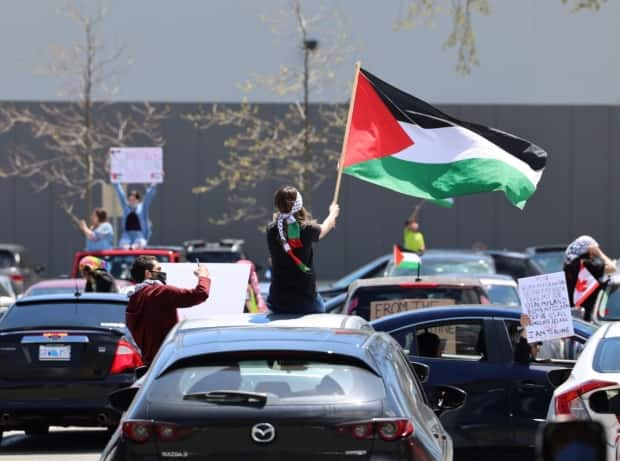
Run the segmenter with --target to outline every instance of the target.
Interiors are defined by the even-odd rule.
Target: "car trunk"
[[[179,439],[173,440],[162,440],[161,436],[156,439],[157,451],[172,456],[176,453],[188,452],[189,459],[216,459],[220,460],[233,459],[293,459],[297,461],[315,459],[336,460],[347,459],[368,460],[373,453],[374,438],[354,438],[351,427],[342,424],[369,419],[370,415],[381,416],[382,401],[362,403],[347,403],[324,405],[267,405],[261,408],[215,405],[202,402],[193,402],[189,405],[183,405],[183,412],[169,411],[168,415],[155,409],[151,410],[163,421],[177,420],[173,415],[184,414],[183,420],[179,420]],[[271,430],[276,436],[270,441]]]
[[[121,333],[114,330],[69,329],[59,330],[31,330],[11,331],[0,334],[0,368],[4,370],[3,380],[36,381],[100,380],[107,376],[112,364]]]

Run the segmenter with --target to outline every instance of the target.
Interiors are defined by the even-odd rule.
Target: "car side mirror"
[[[127,411],[140,387],[127,387],[116,391],[109,395],[109,399],[112,407],[122,413]]]
[[[431,399],[434,411],[439,414],[449,410],[453,410],[463,406],[466,400],[466,392],[458,387],[445,385],[439,385],[434,387]]]
[[[421,383],[427,383],[430,372],[430,368],[428,365],[418,362],[413,362],[413,361],[409,363],[412,370],[416,375]]]
[[[147,372],[149,368],[148,366],[140,366],[135,369],[136,380],[137,380],[143,377]]]
[[[562,384],[567,380],[572,372],[572,368],[560,368],[549,371],[547,375],[547,378],[550,384],[555,388],[559,387]]]

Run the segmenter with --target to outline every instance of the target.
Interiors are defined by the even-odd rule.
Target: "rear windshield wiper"
[[[263,393],[246,392],[222,390],[220,391],[201,392],[186,394],[184,395],[183,399],[188,400],[199,401],[223,405],[238,405],[261,406],[265,406],[267,399],[267,395]]]

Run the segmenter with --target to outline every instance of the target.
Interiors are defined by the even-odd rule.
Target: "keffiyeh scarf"
[[[277,226],[281,242],[284,250],[302,272],[307,273],[312,270],[300,260],[293,252],[293,248],[302,248],[303,246],[301,239],[301,229],[294,215],[303,209],[303,199],[301,194],[298,190],[295,202],[289,213],[279,213],[277,220]],[[287,226],[287,233],[284,232],[284,227],[285,221]]]

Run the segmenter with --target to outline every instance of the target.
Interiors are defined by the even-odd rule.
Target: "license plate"
[[[69,361],[71,358],[71,346],[67,345],[55,345],[51,346],[39,345],[39,361]]]

